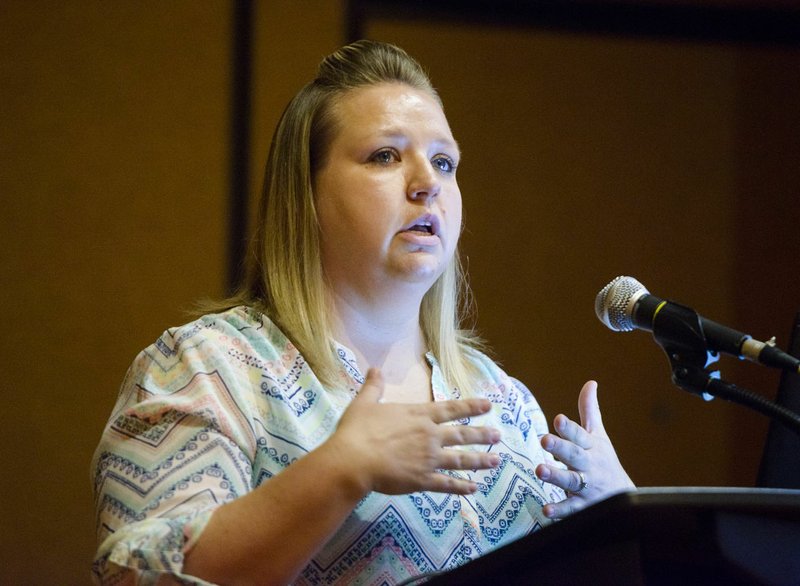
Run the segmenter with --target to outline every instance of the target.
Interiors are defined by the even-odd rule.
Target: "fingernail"
[[[490,458],[489,462],[491,467],[495,468],[499,466],[500,462],[500,460],[499,456],[495,455],[491,455]]]
[[[537,474],[540,479],[543,480],[548,480],[550,477],[550,471],[547,467],[543,467],[539,470],[537,470]]]
[[[493,430],[490,434],[490,443],[495,444],[499,442],[501,438],[501,433],[497,430]]]

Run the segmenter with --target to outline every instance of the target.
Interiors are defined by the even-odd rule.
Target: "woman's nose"
[[[408,196],[411,200],[426,202],[432,198],[438,196],[441,190],[441,184],[436,171],[431,163],[426,160],[416,165],[408,183]]]

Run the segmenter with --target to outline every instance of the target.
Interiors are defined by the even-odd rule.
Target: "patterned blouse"
[[[216,507],[251,491],[324,442],[364,380],[351,351],[338,345],[344,391],[325,390],[300,353],[266,316],[241,306],[167,331],[137,357],[127,374],[92,463],[99,547],[93,567],[95,579],[104,583],[153,583],[169,575],[185,583],[208,584],[182,573],[184,553],[192,547]],[[416,575],[453,568],[546,525],[542,505],[565,498],[561,490],[538,480],[533,471],[538,463],[554,461],[537,441],[547,430],[546,420],[531,393],[484,355],[476,352],[473,357],[482,374],[480,386],[469,394],[489,398],[494,408],[487,414],[458,422],[495,426],[503,433],[499,444],[464,449],[491,449],[502,461],[497,469],[449,472],[476,481],[478,491],[470,496],[424,492],[393,496],[372,492],[359,503],[330,541],[311,559],[294,584],[395,584]],[[434,401],[461,398],[460,390],[447,387],[437,361],[429,353]]]

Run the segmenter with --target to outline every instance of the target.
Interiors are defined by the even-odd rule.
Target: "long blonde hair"
[[[317,77],[303,88],[287,106],[274,133],[268,157],[257,226],[251,243],[244,282],[235,296],[221,304],[227,307],[245,304],[265,313],[279,326],[303,355],[324,385],[340,385],[338,359],[333,349],[325,282],[321,262],[319,229],[313,191],[313,179],[323,164],[336,129],[332,106],[342,94],[356,88],[388,82],[399,82],[429,93],[441,104],[439,97],[421,66],[404,51],[393,45],[371,41],[359,41],[342,48],[325,58],[319,66]],[[474,368],[467,355],[482,345],[471,329],[462,329],[461,322],[468,312],[469,294],[457,251],[443,273],[422,299],[420,323],[427,346],[440,364],[447,383],[468,394],[474,382]]]

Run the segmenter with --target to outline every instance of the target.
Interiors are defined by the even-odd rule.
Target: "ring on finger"
[[[578,494],[585,490],[589,485],[587,481],[584,473],[580,471],[576,471],[579,477],[580,481],[579,488],[578,486],[577,490],[572,491],[571,490],[572,494]]]

